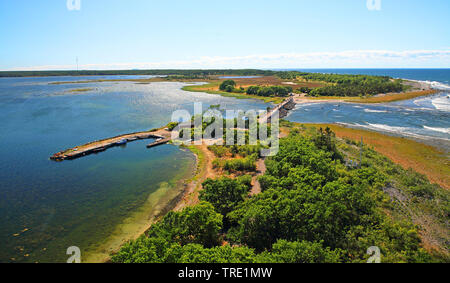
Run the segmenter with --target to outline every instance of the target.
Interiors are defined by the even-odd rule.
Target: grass
[[[450,189],[450,163],[447,154],[434,147],[405,138],[390,136],[375,132],[365,130],[349,128],[333,124],[308,124],[308,126],[321,127],[330,127],[335,132],[337,137],[360,141],[363,136],[364,143],[373,147],[378,152],[384,155],[407,170],[410,168],[426,176],[431,182],[439,185],[446,190]]]
[[[201,178],[201,177],[204,173],[206,166],[206,157],[204,152],[199,148],[193,145],[186,146],[186,148],[190,150],[192,153],[196,155],[197,159],[197,167],[195,176],[191,179],[186,182],[188,183],[194,181],[196,181]]]
[[[70,90],[70,92],[77,93],[84,92],[88,92],[94,90],[94,88],[80,88],[78,89],[74,89]]]
[[[424,90],[426,91],[421,91],[409,92],[397,94],[389,94],[384,96],[380,96],[367,98],[359,98],[349,99],[348,102],[370,103],[383,103],[399,101],[412,99],[418,97],[431,95],[437,93],[437,91],[435,90]]]
[[[285,98],[279,97],[265,97],[253,95],[249,95],[244,93],[232,93],[221,91],[219,90],[219,86],[222,81],[212,82],[207,84],[201,85],[191,85],[183,87],[182,90],[186,91],[195,92],[202,92],[219,95],[226,97],[230,97],[240,99],[257,99],[262,100],[267,103],[271,103],[278,104],[283,102]]]
[[[382,96],[376,96],[364,98],[358,97],[344,97],[332,96],[310,97],[306,97],[304,98],[312,101],[317,100],[337,100],[346,102],[359,103],[369,103],[367,104],[376,103],[385,103],[399,101],[412,99],[418,97],[432,95],[438,92],[435,90],[426,90],[422,91],[416,91],[403,93],[389,94]]]

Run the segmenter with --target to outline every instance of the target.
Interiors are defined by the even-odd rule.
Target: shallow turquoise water
[[[296,122],[309,123],[341,123],[349,126],[396,134],[411,137],[423,139],[432,139],[441,140],[445,142],[450,142],[450,113],[448,107],[450,104],[449,94],[445,93],[441,93],[433,96],[394,103],[371,105],[365,104],[343,103],[320,103],[300,104],[290,114],[286,119]],[[436,108],[433,104],[439,105],[440,109]]]
[[[126,133],[151,129],[162,126],[170,122],[172,111],[179,109],[193,110],[193,102],[203,102],[206,108],[213,104],[220,104],[225,109],[266,109],[267,104],[252,100],[240,100],[201,93],[191,93],[180,90],[182,83],[155,83],[147,85],[140,85],[129,82],[49,85],[49,82],[94,79],[99,77],[76,78],[64,77],[60,78],[0,78],[0,154],[2,158],[0,165],[0,250],[0,262],[19,261],[30,261],[61,262],[67,260],[66,249],[70,246],[78,246],[83,250],[109,236],[117,224],[141,206],[150,194],[159,188],[162,182],[173,181],[194,165],[194,155],[175,146],[167,145],[148,150],[144,146],[151,141],[139,141],[101,153],[72,161],[56,163],[48,159],[55,152],[91,141]],[[71,93],[70,89],[93,88],[93,92]]]

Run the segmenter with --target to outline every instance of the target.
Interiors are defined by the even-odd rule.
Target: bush
[[[211,179],[207,179],[203,184],[203,189],[200,193],[200,200],[206,201],[210,203],[214,206],[215,210],[225,216],[235,208],[239,203],[243,202],[249,191],[249,187],[245,184],[240,181],[246,182],[245,178],[240,180],[238,179],[234,180],[226,177],[215,180]]]
[[[180,212],[170,212],[159,222],[151,226],[148,232],[148,236],[152,238],[163,238],[171,242],[175,242],[184,245],[191,243],[201,244],[207,247],[211,247],[220,243],[219,232],[222,227],[222,215],[216,213],[213,206],[209,203],[203,202],[196,206],[186,208]]]
[[[230,172],[238,172],[243,171],[248,172],[252,172],[256,171],[256,161],[258,157],[256,154],[240,159],[236,159],[228,160],[224,161],[223,165],[223,169]]]
[[[219,89],[223,91],[227,91],[231,89],[231,91],[235,88],[236,84],[235,81],[231,80],[224,80],[226,81],[222,82],[219,88]]]
[[[167,127],[169,131],[172,131],[180,124],[176,122],[172,122],[170,123],[169,123]]]
[[[217,157],[224,157],[228,152],[228,148],[224,146],[212,145],[213,146],[208,146],[208,150],[209,150],[214,153]]]
[[[257,256],[257,261],[264,263],[336,263],[340,263],[341,250],[332,251],[328,248],[324,248],[321,243],[314,243],[305,241],[299,242],[289,242],[285,240],[280,240],[272,246],[272,252],[265,252]]]
[[[293,91],[291,87],[279,86],[270,86],[266,87],[256,86],[251,86],[247,89],[246,93],[250,95],[255,95],[267,97],[273,97],[271,96],[282,97],[286,97]]]

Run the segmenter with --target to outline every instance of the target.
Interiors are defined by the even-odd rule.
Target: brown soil
[[[252,196],[256,195],[260,193],[261,193],[261,186],[258,180],[258,177],[264,175],[267,169],[265,164],[265,160],[263,159],[259,159],[256,164],[257,170],[256,175],[253,177],[252,182],[253,186],[251,191],[250,194]]]

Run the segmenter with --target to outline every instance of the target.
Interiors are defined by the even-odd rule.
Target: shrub
[[[234,89],[236,85],[235,81],[231,80],[225,80],[224,83],[223,81],[219,87],[220,90],[225,91],[229,90],[231,88],[232,91]]]

